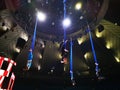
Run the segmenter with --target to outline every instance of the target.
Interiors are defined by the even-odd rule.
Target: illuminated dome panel
[[[37,11],[41,11],[45,13],[46,15],[46,20],[43,22],[39,22],[38,20],[37,32],[37,36],[39,36],[41,38],[48,40],[56,40],[58,41],[63,39],[64,31],[62,21],[63,23],[64,15],[71,20],[71,22],[70,27],[66,28],[67,37],[70,38],[70,37],[75,38],[79,37],[79,36],[85,32],[85,30],[87,23],[92,25],[96,23],[98,19],[103,17],[104,15],[98,17],[99,14],[104,4],[108,5],[107,4],[108,0],[66,0],[66,14],[64,14],[65,10],[64,9],[64,5],[63,0],[6,0],[6,4],[7,6],[11,11],[17,23],[23,28],[30,34],[31,34],[34,32],[35,20]],[[101,12],[106,12],[106,9],[103,9],[105,10]]]

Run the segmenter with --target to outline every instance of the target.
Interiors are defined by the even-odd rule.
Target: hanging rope
[[[73,57],[72,48],[73,42],[72,44],[72,40],[71,38],[70,45],[70,72],[71,80],[73,80]]]
[[[95,68],[96,76],[99,77],[99,70],[98,61],[96,56],[96,52],[95,51],[93,42],[91,33],[89,25],[88,26],[88,31],[90,39],[91,46],[93,55],[94,56]]]
[[[73,76],[73,61],[72,56],[73,58],[72,53],[72,40],[71,38],[70,45],[70,75],[72,83],[72,85],[75,85],[75,82]],[[64,42],[65,50],[67,50],[66,47],[66,41],[67,43],[66,36],[66,27],[62,27],[64,28]],[[66,17],[66,1],[68,0],[63,0],[64,8],[64,21]]]
[[[73,43],[71,38],[70,43],[70,76],[72,83],[73,87],[75,84],[75,82],[73,72]]]
[[[64,8],[64,20],[66,17],[66,0],[63,0]],[[66,28],[64,27],[63,26],[64,30],[64,40],[65,50],[66,48]]]
[[[38,22],[36,17],[35,27],[34,30],[34,34],[32,40],[31,49],[34,50],[35,41],[36,39],[36,34],[37,24]]]
[[[33,52],[36,38],[36,34],[37,22],[38,22],[37,19],[36,17],[36,20],[35,25],[34,32],[31,45],[28,55],[27,66],[26,65],[26,70],[29,70],[32,64],[33,56]]]

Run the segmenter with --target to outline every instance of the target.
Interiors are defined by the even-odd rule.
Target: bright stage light
[[[67,28],[68,27],[70,26],[71,22],[69,18],[67,18],[63,20],[63,26]]]
[[[45,22],[46,16],[43,12],[42,12],[37,12],[37,16],[39,20],[43,22],[44,20]]]
[[[76,10],[80,10],[82,7],[82,3],[78,2],[77,4],[76,2],[75,8]]]

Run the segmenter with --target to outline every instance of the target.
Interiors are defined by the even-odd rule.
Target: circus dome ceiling
[[[108,2],[109,0],[70,0],[64,0],[66,2],[64,4],[62,0],[6,0],[6,4],[8,9],[11,10],[12,15],[13,15],[16,22],[31,35],[34,31],[35,22],[36,18],[36,13],[39,11],[41,11],[45,13],[46,15],[46,20],[43,22],[38,21],[37,30],[37,36],[38,36],[43,39],[48,40],[52,40],[59,41],[63,39],[64,31],[64,27],[62,23],[65,18],[69,18],[71,23],[70,26],[65,29],[66,30],[67,38],[76,38],[86,33],[86,29],[85,31],[87,24],[88,24],[93,28],[97,25],[100,19],[104,16],[108,6]]]

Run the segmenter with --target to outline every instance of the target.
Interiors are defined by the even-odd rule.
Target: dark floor
[[[50,77],[52,78],[47,78],[46,80],[38,79],[33,79],[35,78],[30,79],[16,78],[15,84],[14,85],[13,90],[120,90],[120,78],[116,78],[116,76],[113,80],[112,78],[110,79],[98,80],[87,78],[79,78],[79,80],[76,80],[76,85],[74,86],[72,86],[70,80],[66,79],[56,78]]]

